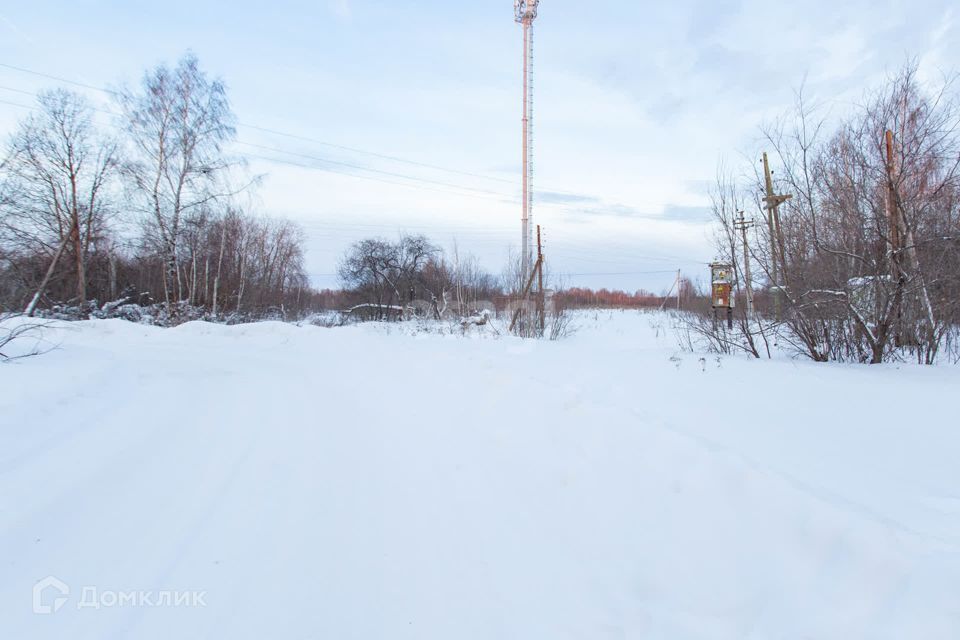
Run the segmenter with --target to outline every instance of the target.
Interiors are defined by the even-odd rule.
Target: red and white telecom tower
[[[526,282],[529,277],[532,259],[532,204],[533,110],[533,82],[532,77],[533,55],[533,23],[537,16],[539,0],[514,0],[516,21],[522,25],[523,29],[523,152],[522,205],[522,281]]]

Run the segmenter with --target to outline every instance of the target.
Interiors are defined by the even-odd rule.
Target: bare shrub
[[[768,339],[815,361],[835,360],[874,363],[909,360],[932,365],[960,322],[960,101],[951,78],[938,87],[921,84],[915,64],[910,64],[865,98],[863,105],[834,125],[799,92],[794,112],[762,128],[765,145],[773,151],[775,193],[794,196],[780,206],[778,218],[772,219],[761,200],[765,179],[756,166],[733,184],[725,178],[718,182],[718,192],[730,194],[729,204],[715,202],[718,254],[734,265],[740,302],[744,278],[739,262],[737,231],[731,214],[741,208],[752,211],[758,223],[751,231],[749,255],[756,278],[757,312],[747,319],[739,304],[733,345],[757,355]],[[737,195],[756,193],[752,203]],[[695,320],[701,332],[712,330]],[[729,340],[713,334],[710,340]]]
[[[8,315],[0,317],[0,361],[6,362],[23,358],[39,355],[46,350],[41,348],[42,338],[42,331],[49,323],[21,320],[26,316],[16,315]],[[22,343],[29,341],[33,342],[33,346],[16,354],[10,349],[15,342]]]

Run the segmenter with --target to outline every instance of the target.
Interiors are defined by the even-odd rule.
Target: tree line
[[[602,287],[596,290],[588,287],[569,287],[556,292],[555,298],[568,308],[608,308],[617,309],[642,308],[655,309],[676,304],[677,295],[674,289],[668,294],[655,294],[642,289],[632,293],[620,290]],[[698,295],[692,282],[688,279],[683,279],[681,283],[680,301],[682,307],[688,306],[691,300]]]
[[[84,95],[58,88],[39,93],[36,108],[19,123],[6,145],[0,164],[0,310],[35,312],[55,306],[84,318],[108,301],[159,303],[172,318],[182,313],[229,314],[297,313],[315,299],[304,270],[304,232],[292,222],[258,216],[245,204],[256,181],[245,179],[242,164],[226,150],[237,132],[225,85],[202,70],[196,57],[188,53],[174,66],[161,65],[146,72],[139,87],[111,92],[110,124],[100,126],[94,118],[98,110]]]
[[[874,363],[908,360],[933,364],[944,348],[954,355],[960,316],[960,103],[952,77],[934,85],[920,81],[916,64],[908,64],[842,118],[831,118],[825,107],[812,104],[800,92],[792,112],[761,129],[765,147],[771,151],[774,192],[791,196],[772,215],[764,200],[766,179],[759,164],[740,172],[721,170],[712,201],[717,225],[716,246],[720,260],[733,266],[738,304],[734,330],[707,320],[708,308],[694,326],[717,350],[745,350],[759,357],[776,341],[816,361],[838,360]],[[745,246],[737,221],[745,209],[755,220]],[[752,267],[753,291],[747,292],[746,263]],[[749,315],[746,301],[753,292],[756,313]]]
[[[364,320],[396,320],[420,317],[454,321],[465,327],[472,324],[485,325],[493,318],[503,319],[503,329],[523,337],[559,339],[571,333],[570,319],[565,302],[550,286],[551,276],[545,271],[542,290],[538,285],[527,291],[522,274],[522,262],[518,256],[511,256],[500,275],[485,270],[474,256],[461,253],[456,244],[449,254],[426,236],[401,234],[396,241],[380,238],[368,238],[352,244],[341,259],[338,270],[343,289],[340,301],[349,303],[348,313]]]
[[[395,241],[380,238],[369,238],[354,243],[341,258],[338,270],[341,283],[353,304],[369,304],[378,320],[388,318],[394,309],[415,304],[424,305],[416,311],[430,313],[437,318],[454,313],[462,317],[478,311],[487,303],[505,298],[503,279],[484,270],[473,256],[461,254],[456,246],[451,257],[427,236],[403,234]]]

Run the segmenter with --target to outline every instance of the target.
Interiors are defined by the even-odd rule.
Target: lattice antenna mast
[[[522,203],[522,283],[529,277],[532,259],[532,179],[533,155],[533,23],[537,16],[539,0],[514,0],[515,20],[523,26],[523,154]]]

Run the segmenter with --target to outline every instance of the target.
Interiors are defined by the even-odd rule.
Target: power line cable
[[[392,155],[329,142],[298,134],[278,130],[250,123],[237,122],[237,126],[276,135],[350,152],[450,173],[486,179],[509,184],[516,184],[515,180],[421,162]],[[118,91],[73,80],[63,77],[5,63],[0,63],[0,67],[35,76],[57,81],[114,96],[121,95]],[[573,192],[562,189],[555,189],[548,186],[542,186],[540,191],[601,201],[600,199],[586,194]],[[556,205],[559,203],[538,202],[539,207]]]
[[[276,158],[251,154],[240,154],[243,158],[260,160],[315,170],[319,170],[355,178],[377,181],[386,184],[429,190],[435,192],[461,196],[482,197],[506,204],[519,204],[519,200],[502,193],[478,189],[390,172],[386,172],[316,156],[246,142],[237,140],[236,143],[265,150],[312,159],[318,162],[340,165],[358,170],[381,174],[424,183],[444,186],[474,193],[463,193],[440,189],[419,187],[405,183],[377,179],[367,176],[361,176],[350,172],[333,170],[327,167],[319,167]],[[552,208],[559,211],[581,215],[589,212],[575,209],[554,203],[541,203],[540,208]],[[0,100],[0,104],[5,104],[37,112],[36,107],[4,100]],[[0,89],[36,96],[34,93],[0,85]],[[114,116],[121,115],[112,111],[91,107],[94,111]],[[661,220],[659,216],[633,216],[637,218]],[[104,126],[119,129],[115,123],[100,123]]]
[[[503,193],[375,169],[318,156],[237,140],[239,144],[267,151],[306,158],[314,161],[406,180],[458,190],[454,191],[425,187],[402,182],[389,181],[344,171],[337,171],[328,167],[313,166],[282,159],[241,153],[242,157],[327,172],[404,187],[423,189],[447,194],[495,199],[503,203],[516,204],[520,201]],[[243,125],[270,133],[354,152],[361,153],[424,167],[479,177],[490,177],[468,172],[464,172],[381,154],[329,143],[304,136],[282,132],[254,125]],[[115,91],[0,62],[0,66],[22,72],[117,96]],[[577,209],[557,203],[541,202],[538,207],[580,215],[589,214],[590,210]],[[690,263],[699,262],[673,256],[641,257],[642,259],[663,260],[678,260]],[[0,85],[0,89],[36,97],[37,93]],[[35,111],[35,107],[0,99],[0,103]],[[112,111],[91,107],[95,111],[113,116],[122,115]],[[638,215],[631,218],[663,220],[663,216],[650,216]],[[499,179],[503,182],[513,183],[509,180]],[[561,253],[565,252],[560,242]],[[115,128],[119,128],[114,124],[108,124]],[[636,260],[636,254],[630,254]],[[603,211],[592,211],[599,214]]]
[[[309,159],[320,162],[393,177],[421,182],[441,186],[469,191],[510,199],[510,195],[499,192],[462,186],[457,184],[420,178],[404,174],[374,169],[362,166],[304,153],[280,149],[273,147],[237,140],[238,144],[262,150],[285,154]]]
[[[374,157],[435,170],[511,184],[516,184],[515,180],[468,171],[412,160],[406,158],[334,143],[303,135],[283,131],[245,122],[237,122],[237,126],[255,130],[270,134],[313,143],[331,148]],[[63,77],[45,73],[10,64],[0,63],[0,67],[6,68],[19,72],[61,82],[114,96],[121,95],[117,91],[68,79]]]
[[[320,167],[315,167],[281,159],[265,158],[257,156],[247,156],[275,162],[311,169],[323,170],[352,177],[400,186],[424,189],[414,185],[337,171]],[[582,245],[569,245],[562,241],[550,244],[558,249],[553,253],[562,255],[572,253],[590,256],[586,258],[571,257],[574,260],[597,263],[616,263],[622,260],[597,258],[593,254],[581,249],[567,249],[566,246],[577,247]],[[454,229],[444,229],[426,225],[364,225],[358,223],[340,226],[361,228],[372,227],[389,229],[416,228],[437,233],[456,233]],[[626,259],[634,260],[638,259],[660,261],[677,261],[689,264],[701,264],[703,261],[675,256],[639,256],[632,252],[624,251],[621,255]],[[462,228],[472,234],[484,233],[494,235],[500,235],[488,228],[482,229],[474,229]],[[8,104],[32,110],[35,108],[27,105],[0,100],[1,104]],[[306,222],[301,224],[306,227],[317,226],[336,227],[317,222]],[[503,227],[504,233],[502,241],[507,242],[511,241],[507,232],[508,227]],[[461,195],[454,192],[437,189],[429,189],[437,192]],[[606,250],[605,255],[610,256],[610,251]]]
[[[342,175],[349,177],[399,186],[430,191],[451,195],[457,195],[463,197],[470,197],[481,198],[503,202],[499,197],[495,197],[485,196],[481,194],[465,193],[440,189],[432,187],[394,181],[362,175],[346,171],[337,170],[333,168],[315,166],[280,158],[274,158],[252,154],[240,154],[247,159],[255,159],[270,162]]]
[[[397,162],[445,172],[495,181],[513,185],[516,185],[517,181],[468,171],[449,168],[427,163],[411,160],[395,156],[332,143],[301,135],[284,132],[257,125],[245,123],[238,123],[238,126],[288,138],[304,141],[336,149],[379,158]]]
[[[658,270],[656,271],[642,271],[620,272],[590,272],[576,273],[562,272],[557,275],[572,277],[608,276],[641,275],[670,274],[676,274],[676,270]]]

